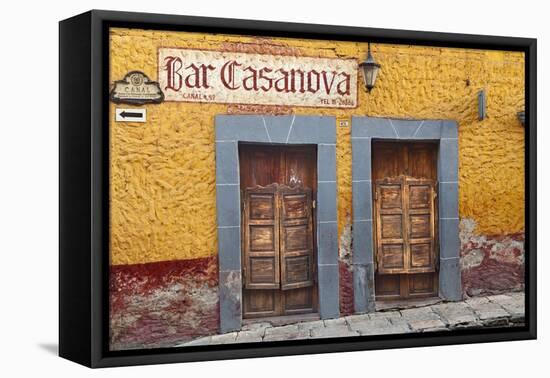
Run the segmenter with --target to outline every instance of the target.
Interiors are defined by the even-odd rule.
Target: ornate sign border
[[[164,94],[158,82],[150,80],[146,74],[138,70],[134,70],[127,73],[122,80],[115,81],[110,92],[110,99],[113,103],[120,104],[128,104],[141,105],[149,103],[157,104],[164,101]],[[158,91],[158,98],[153,97],[147,98],[131,97],[121,98],[117,89],[119,85],[126,86],[132,85],[136,87],[143,86],[143,87],[152,86]],[[140,75],[142,80],[140,83],[131,83],[132,77],[136,75]],[[135,95],[139,97],[139,94]]]

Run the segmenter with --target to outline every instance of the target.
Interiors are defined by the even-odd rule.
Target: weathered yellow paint
[[[524,232],[524,131],[515,114],[524,108],[524,57],[522,53],[378,44],[372,44],[373,54],[382,67],[375,89],[369,94],[359,85],[359,106],[355,109],[301,108],[286,109],[296,114],[315,114],[330,115],[343,119],[356,115],[426,119],[455,119],[459,124],[459,216],[475,219],[478,233],[495,234]],[[209,256],[217,253],[215,201],[215,166],[214,115],[238,111],[238,107],[221,104],[167,103],[147,106],[147,123],[116,123],[110,120],[111,154],[111,264],[126,264]],[[338,57],[363,59],[367,48],[366,43],[318,41],[119,29],[112,29],[110,40],[110,82],[120,79],[130,70],[141,70],[153,80],[157,80],[157,48],[162,47],[175,47],[270,53],[290,52],[306,56]],[[338,220],[340,233],[351,215],[351,151],[350,128],[337,127]],[[483,87],[487,92],[487,120],[477,121],[477,93]]]

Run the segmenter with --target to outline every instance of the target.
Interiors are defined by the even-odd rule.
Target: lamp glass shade
[[[363,72],[363,76],[365,85],[369,93],[373,89],[376,81],[378,72],[380,68],[380,64],[376,63],[371,53],[370,44],[369,42],[367,56],[366,60],[359,65]]]
[[[367,89],[369,91],[374,87],[379,69],[380,69],[380,65],[374,62],[372,62],[366,61],[361,64],[361,66],[363,73],[364,82]]]

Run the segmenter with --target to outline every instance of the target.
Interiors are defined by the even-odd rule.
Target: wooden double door
[[[242,210],[243,318],[255,318],[302,314],[316,312],[317,308],[315,214],[315,206],[317,174],[316,163],[316,146],[291,146],[239,144],[239,156]]]
[[[372,154],[374,214],[373,222],[376,272],[375,277],[375,294],[377,300],[400,300],[416,298],[436,297],[438,293],[438,252],[437,171],[437,145],[433,143],[417,142],[381,142],[373,142]]]

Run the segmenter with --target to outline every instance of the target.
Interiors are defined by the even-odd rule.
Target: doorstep
[[[272,326],[280,326],[297,323],[313,321],[320,320],[320,317],[318,313],[306,313],[304,314],[297,314],[281,316],[256,318],[243,319],[242,323],[243,325],[243,329],[245,329],[249,326],[260,323],[268,323]]]
[[[431,297],[427,298],[422,298],[403,300],[379,300],[375,302],[375,307],[376,311],[382,311],[400,309],[405,309],[419,307],[423,307],[431,305],[434,305],[438,303],[443,302],[443,299],[439,297]]]

